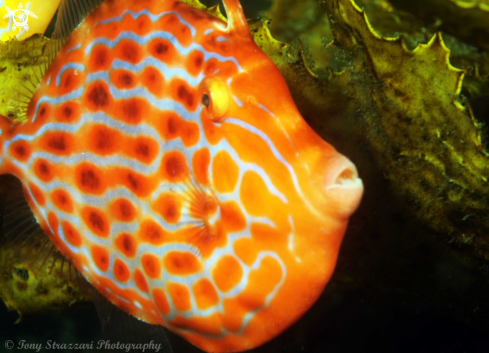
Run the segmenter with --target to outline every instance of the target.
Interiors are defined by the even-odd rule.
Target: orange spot
[[[125,153],[130,157],[135,158],[143,163],[149,164],[155,160],[159,151],[159,147],[157,142],[151,138],[147,137],[136,137],[129,145],[129,150]]]
[[[188,121],[184,120],[178,115],[173,112],[164,112],[159,115],[157,128],[160,133],[165,140],[172,140],[176,138],[180,138],[185,146],[185,147],[189,147],[193,146],[198,143],[200,134],[199,127],[196,122]]]
[[[251,216],[269,216],[270,210],[279,210],[284,209],[285,205],[278,196],[273,195],[269,190],[262,178],[255,172],[251,171],[246,171],[243,176],[240,189],[240,198],[247,214]]]
[[[69,222],[63,220],[62,225],[63,232],[67,241],[74,246],[79,247],[81,246],[82,242],[82,238],[78,232]]]
[[[71,154],[73,149],[73,142],[75,139],[73,134],[62,132],[47,132],[42,135],[40,143],[42,149],[46,151],[57,155],[66,156]]]
[[[48,118],[51,114],[51,107],[48,103],[45,103],[41,104],[37,112],[36,118],[36,122],[39,123],[39,119],[40,120]]]
[[[177,151],[170,151],[163,156],[161,164],[161,177],[165,180],[172,182],[177,182],[185,180],[189,173],[188,169],[185,155],[181,152]]]
[[[123,253],[126,257],[131,258],[135,256],[137,248],[137,243],[135,239],[130,235],[126,233],[123,233],[118,236],[117,236],[115,240],[115,244],[119,251]]]
[[[146,220],[141,222],[139,235],[139,239],[144,242],[149,243],[155,245],[162,245],[165,241],[165,232],[159,224],[152,220]]]
[[[156,288],[152,291],[154,301],[156,306],[160,313],[164,315],[168,315],[170,312],[170,306],[167,298],[164,291],[162,289]]]
[[[81,213],[82,218],[84,222],[91,231],[91,232],[100,237],[105,238],[109,237],[110,229],[110,225],[109,220],[105,214],[101,211],[95,208],[91,207],[84,207]]]
[[[137,211],[134,205],[127,199],[119,198],[112,202],[110,205],[111,216],[119,221],[126,222],[131,222],[135,219]]]
[[[114,270],[113,270],[115,278],[120,282],[123,283],[128,281],[130,277],[130,271],[127,265],[121,260],[120,259],[116,259],[114,263]]]
[[[116,88],[121,89],[129,89],[135,87],[137,82],[137,79],[134,73],[128,70],[120,69],[116,69],[110,73],[110,79]]]
[[[171,224],[176,224],[180,220],[181,214],[181,205],[180,198],[174,193],[163,193],[152,205],[153,210],[162,216],[165,220],[167,222]]]
[[[54,205],[59,209],[67,213],[72,213],[74,209],[74,207],[73,202],[69,193],[62,189],[55,189],[51,194],[51,198]]]
[[[59,91],[59,95],[64,95],[69,93],[80,87],[82,82],[80,78],[82,78],[81,77],[78,72],[75,75],[75,70],[71,69],[64,72],[61,77],[60,83],[58,87]]]
[[[110,262],[109,255],[108,251],[104,248],[100,246],[96,245],[95,245],[91,247],[92,260],[93,259],[97,267],[102,271],[107,271],[109,267]]]
[[[153,187],[151,181],[146,175],[140,174],[136,172],[131,169],[125,168],[119,168],[111,170],[115,179],[119,184],[124,186],[130,190],[135,195],[142,198],[148,196],[151,192]]]
[[[196,151],[193,156],[192,161],[192,167],[194,175],[196,179],[200,184],[205,186],[209,185],[208,175],[208,171],[210,163],[210,153],[209,149],[205,147]]]
[[[112,99],[107,83],[98,81],[91,84],[86,88],[84,98],[84,106],[88,108],[88,110],[93,111],[97,111],[106,109],[112,104]]]
[[[185,67],[188,73],[191,75],[195,77],[196,76],[202,71],[204,62],[204,57],[203,53],[199,50],[193,50],[186,58]]]
[[[155,68],[151,66],[147,66],[140,74],[141,83],[149,92],[157,97],[162,97],[165,92],[165,82],[164,78],[160,72],[160,71]]]
[[[81,163],[75,167],[75,182],[77,187],[83,192],[91,194],[101,194],[105,191],[106,187],[103,176],[102,172],[95,165],[88,163]]]
[[[149,289],[147,281],[142,272],[138,269],[136,269],[134,273],[134,280],[137,287],[142,291],[146,293],[150,292],[149,291]]]
[[[217,192],[224,193],[228,193],[233,192],[237,184],[239,175],[239,166],[225,150],[220,150],[214,158],[213,163],[213,184]]]
[[[169,294],[176,309],[183,312],[191,309],[190,293],[188,289],[185,285],[178,283],[174,283],[170,282],[167,286],[168,286],[168,290]]]
[[[54,175],[51,164],[46,160],[42,159],[37,159],[34,163],[33,167],[35,175],[41,180],[45,182],[49,182],[53,180],[54,176]]]
[[[189,275],[196,273],[200,271],[202,267],[201,261],[193,254],[188,252],[174,251],[170,251],[163,259],[164,266],[171,274],[184,276]]]
[[[255,262],[258,255],[259,249],[257,249],[256,242],[249,238],[240,238],[234,242],[233,247],[235,253],[241,261],[243,261],[246,265],[251,266]]]
[[[36,185],[32,183],[30,183],[29,182],[28,187],[35,201],[41,206],[45,206],[46,200],[44,194],[44,192]]]
[[[198,101],[198,90],[188,85],[187,82],[181,79],[172,79],[169,84],[169,90],[167,91],[171,93],[171,98],[179,102],[187,109],[191,111],[195,111],[197,107]]]
[[[236,232],[244,230],[246,226],[246,219],[239,206],[235,201],[229,201],[221,204],[220,206],[221,216],[221,220],[224,227],[227,232]]]
[[[130,98],[118,101],[113,109],[115,114],[113,116],[119,120],[128,124],[137,125],[142,121],[143,117],[143,113],[149,109],[147,103],[144,99],[140,98]]]
[[[16,141],[11,144],[9,148],[10,155],[15,159],[22,162],[27,162],[31,154],[31,148],[28,142],[23,140],[19,140],[21,141]]]
[[[78,120],[80,113],[78,104],[70,101],[65,103],[60,106],[57,106],[55,110],[54,116],[58,121],[65,122],[73,122],[77,120]]]
[[[160,261],[155,255],[149,254],[144,254],[141,259],[141,261],[145,274],[149,277],[155,279],[159,278],[161,275],[161,268]]]
[[[110,128],[103,124],[93,124],[89,129],[87,134],[88,140],[88,149],[92,151],[97,154],[104,156],[114,154],[119,143],[121,139],[121,134],[116,130]]]
[[[109,71],[112,63],[112,59],[113,55],[111,53],[110,49],[106,46],[102,44],[98,44],[93,47],[91,54],[88,59],[87,73],[88,72],[105,71]]]
[[[142,55],[140,45],[133,41],[128,39],[123,39],[114,47],[113,51],[117,57],[125,61],[135,64],[141,61]]]
[[[155,38],[148,43],[148,48],[150,55],[163,62],[170,65],[177,63],[179,57],[176,50],[171,42],[165,39]]]
[[[225,255],[220,259],[218,260],[212,273],[212,276],[218,288],[223,292],[228,292],[233,288],[241,281],[243,274],[243,270],[241,266],[237,260],[233,257],[229,255]]]
[[[203,278],[197,282],[193,285],[193,291],[196,302],[199,309],[204,310],[209,308],[218,304],[219,300],[218,294],[213,284],[207,279]]]
[[[261,261],[259,268],[250,271],[247,285],[244,291],[237,297],[240,307],[246,311],[252,311],[264,306],[266,298],[275,288],[281,281],[283,274],[281,266],[276,259],[266,255]]]

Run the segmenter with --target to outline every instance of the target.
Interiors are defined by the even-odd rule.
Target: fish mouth
[[[341,155],[338,155],[328,161],[329,170],[325,177],[324,184],[324,190],[329,203],[333,208],[335,212],[342,216],[348,217],[357,209],[362,197],[364,188],[362,180],[359,178],[357,169],[353,163],[347,158]]]

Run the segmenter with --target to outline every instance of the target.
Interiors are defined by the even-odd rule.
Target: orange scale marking
[[[174,275],[178,275],[185,276],[197,273],[202,270],[202,264],[200,260],[193,254],[188,252],[178,251],[171,251],[165,255],[163,259],[163,263],[166,270],[170,273]]]
[[[132,202],[124,198],[120,198],[115,200],[111,203],[109,207],[110,211],[110,215],[116,220],[123,222],[131,222],[136,218],[137,212],[136,207],[132,203]]]
[[[115,104],[111,110],[111,115],[113,118],[128,124],[137,125],[143,120],[143,116],[150,111],[150,105],[145,99],[136,97],[132,98],[114,101]]]
[[[56,208],[57,208],[62,211],[68,213],[73,213],[74,209],[74,206],[73,201],[69,193],[62,189],[55,189],[51,194],[51,199]]]
[[[92,49],[91,54],[88,58],[87,68],[87,72],[109,71],[111,66],[112,66],[113,56],[110,48],[103,44],[96,44]]]
[[[59,95],[65,95],[81,87],[85,82],[85,74],[77,70],[71,69],[63,72],[58,89],[59,89]]]
[[[139,78],[142,85],[152,94],[156,97],[161,98],[164,96],[165,90],[165,81],[164,77],[159,70],[151,66],[147,66],[140,74]]]
[[[126,147],[124,153],[126,155],[130,158],[136,159],[143,163],[147,164],[151,164],[156,158],[159,152],[159,146],[157,142],[153,138],[149,137],[144,137],[140,136],[132,139],[126,144],[124,146]]]
[[[168,315],[169,314],[171,310],[169,302],[164,290],[163,290],[159,288],[156,288],[152,290],[152,292],[153,300],[159,312],[164,315]]]
[[[81,217],[83,221],[92,233],[102,238],[108,238],[110,231],[110,222],[108,218],[105,213],[98,209],[90,206],[86,206],[81,211]]]
[[[212,277],[215,283],[219,290],[223,292],[227,292],[234,288],[241,280],[244,273],[242,268],[240,264],[234,257],[229,255],[225,255],[218,260],[212,272]]]
[[[107,111],[111,110],[111,106],[113,101],[109,88],[106,82],[102,81],[97,81],[88,85],[85,90],[83,98],[82,97],[83,102],[82,104],[90,111]]]
[[[147,45],[147,49],[151,56],[152,56],[164,63],[172,67],[177,66],[181,58],[181,56],[171,42],[168,40],[156,38],[150,41],[149,41]]]
[[[44,207],[46,204],[46,199],[44,195],[44,191],[40,189],[37,185],[33,183],[29,183],[28,186],[29,189],[34,199],[39,205]]]
[[[38,108],[37,114],[35,118],[36,118],[36,122],[37,124],[41,124],[45,123],[45,120],[51,116],[52,110],[51,106],[47,103],[42,103]],[[29,106],[35,107],[34,103]]]
[[[229,154],[226,150],[220,150],[215,156],[213,162],[212,168],[213,172],[213,184],[217,192],[222,193],[228,193],[233,192],[237,184],[239,176],[240,171],[238,165]]]
[[[192,308],[191,303],[190,292],[186,285],[178,283],[170,282],[167,285],[169,295],[176,309],[181,312],[189,311]]]
[[[122,60],[134,64],[136,64],[140,62],[143,56],[142,50],[140,45],[134,41],[129,39],[121,39],[117,44],[112,50],[113,55]],[[132,23],[130,28],[133,28],[134,26]],[[124,17],[128,18],[129,16]]]
[[[124,283],[128,281],[130,278],[130,272],[129,268],[126,264],[125,262],[120,259],[116,259],[114,263],[114,268],[113,270],[114,276],[120,283]]]
[[[228,201],[220,204],[221,218],[222,223],[225,231],[230,232],[236,232],[241,231],[245,229],[247,224],[245,215],[244,215],[236,201]]]
[[[196,300],[197,307],[202,310],[208,309],[218,304],[219,302],[219,297],[217,292],[213,284],[207,279],[203,278],[198,281],[194,284],[192,288],[194,296]]]
[[[143,254],[141,258],[141,263],[143,267],[144,272],[149,278],[156,279],[160,278],[161,274],[161,268],[160,259],[156,256],[152,254]]]
[[[38,178],[44,182],[49,182],[53,180],[55,175],[52,164],[48,161],[44,159],[36,159],[33,165],[34,174],[35,174],[37,178]]]
[[[102,271],[107,271],[109,267],[110,263],[110,257],[109,253],[106,248],[97,245],[93,245],[91,248],[91,255],[94,262],[97,267]]]
[[[112,83],[116,88],[121,89],[130,89],[135,87],[138,81],[138,79],[136,75],[132,72],[128,70],[122,69],[117,69],[110,72],[110,76],[109,77]]]
[[[171,34],[176,37],[180,44],[185,47],[189,45],[193,42],[192,36],[189,27],[181,23],[179,18],[174,14],[169,14],[164,16],[163,16],[158,19],[154,26],[157,28],[165,28],[167,32]]]
[[[168,237],[167,233],[159,224],[152,220],[143,220],[140,225],[140,229],[138,235],[138,240],[142,241],[142,242],[151,244],[156,246],[161,245],[165,243]]]
[[[122,167],[115,167],[108,171],[107,170],[107,174],[108,179],[113,181],[115,185],[120,185],[125,187],[129,190],[136,196],[142,198],[149,196],[154,190],[156,186],[156,181],[148,177],[143,174],[138,173],[128,168]]]
[[[156,127],[162,137],[166,140],[172,140],[176,138],[180,138],[185,146],[186,147],[191,147],[199,142],[200,133],[198,125],[196,122],[187,121],[181,118],[180,116],[173,112],[168,112],[159,113],[158,121]]]
[[[61,225],[62,225],[63,232],[66,239],[70,244],[76,247],[80,247],[83,243],[82,238],[80,234],[75,228],[72,224],[66,221],[63,221]]]
[[[136,255],[138,242],[136,240],[133,236],[127,233],[122,233],[116,237],[115,240],[115,245],[118,250],[128,258],[132,258]]]
[[[149,287],[146,279],[143,273],[138,269],[137,268],[134,272],[134,281],[138,289],[142,291],[143,292],[148,293],[149,291]]]
[[[28,160],[31,155],[32,151],[31,145],[28,142],[23,140],[19,140],[12,143],[9,147],[9,153],[11,157],[19,161],[26,163]]]
[[[185,65],[184,63],[186,69],[189,74],[195,77],[199,74],[200,74],[203,69],[204,65],[204,57],[203,53],[199,50],[194,50],[186,57],[185,61]]]
[[[192,158],[192,166],[193,174],[198,183],[205,186],[209,185],[208,174],[208,170],[210,163],[210,152],[208,148],[204,146],[204,148],[197,150],[194,154]]]
[[[162,179],[172,182],[181,182],[188,179],[189,173],[185,155],[179,151],[171,151],[164,154],[162,159],[160,171],[160,175]]]
[[[119,146],[124,145],[125,136],[119,131],[115,129],[109,127],[104,124],[91,124],[87,129],[86,137],[87,136],[86,142],[88,150],[98,155],[103,156],[111,155],[119,151]]]
[[[106,178],[104,178],[104,173],[101,171],[94,165],[90,163],[85,162],[77,165],[75,169],[75,184],[78,189],[86,193],[98,195],[102,194],[106,191],[107,187],[106,182]]]
[[[80,119],[80,109],[79,104],[71,101],[55,107],[54,117],[57,121],[65,123],[74,123]]]
[[[198,89],[192,87],[188,85],[186,81],[181,79],[175,78],[169,82],[168,87],[169,85],[168,91],[170,94],[170,98],[181,103],[186,109],[192,112],[196,110],[199,102],[198,95]]]
[[[59,156],[68,156],[73,153],[74,147],[73,141],[77,141],[74,135],[70,133],[64,132],[45,132],[40,138],[40,148],[45,151]]]
[[[181,198],[177,195],[173,193],[163,193],[152,205],[153,210],[164,218],[167,223],[174,224],[178,223],[181,217],[181,211],[182,207],[181,202]]]

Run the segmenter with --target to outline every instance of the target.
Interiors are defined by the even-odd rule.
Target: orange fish
[[[126,312],[150,324],[164,326],[207,352],[236,352],[254,348],[277,336],[303,315],[317,299],[332,275],[348,219],[359,204],[364,188],[354,165],[316,134],[302,118],[278,69],[252,41],[245,16],[238,0],[224,0],[228,23],[176,0],[106,1],[88,16],[66,40],[26,107],[26,123],[14,123],[0,116],[0,174],[12,174],[22,181],[25,196],[40,226],[62,254],[108,300]]]

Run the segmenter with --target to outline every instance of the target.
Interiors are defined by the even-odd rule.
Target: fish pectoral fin
[[[162,326],[150,324],[140,320],[124,311],[113,304],[100,293],[88,282],[85,284],[90,287],[89,290],[90,296],[96,307],[100,322],[103,335],[103,339],[107,342],[119,342],[122,344],[149,344],[152,342],[159,345],[160,352],[165,353],[173,353],[172,346],[168,338],[167,330]]]
[[[71,278],[76,277],[78,272],[68,261],[64,267],[65,259],[46,235],[37,221],[24,195],[24,191],[21,183],[18,179],[11,175],[4,175],[0,177],[0,229],[2,246],[8,247],[9,251],[13,252],[17,262],[37,271],[46,266],[51,272],[59,260],[62,264],[60,274]]]

